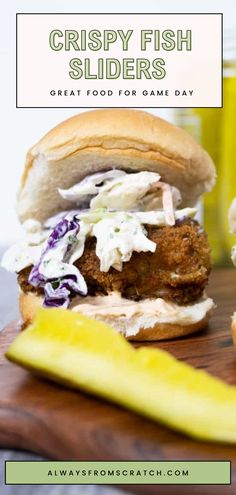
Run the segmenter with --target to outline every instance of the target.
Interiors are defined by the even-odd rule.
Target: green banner
[[[17,485],[24,484],[115,484],[220,484],[225,485],[230,484],[230,461],[5,461],[5,483]]]

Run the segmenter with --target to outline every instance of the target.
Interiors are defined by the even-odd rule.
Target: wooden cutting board
[[[5,350],[19,331],[16,321],[8,325],[0,335],[0,446],[25,449],[42,455],[47,458],[70,460],[123,460],[127,459],[140,460],[144,459],[155,460],[187,460],[191,459],[210,460],[231,460],[233,464],[232,477],[232,486],[227,486],[135,486],[126,488],[136,493],[151,494],[192,494],[199,495],[236,493],[236,447],[194,441],[184,436],[105,401],[82,393],[76,392],[35,377],[28,372],[8,362],[4,357]],[[202,368],[232,384],[236,384],[236,349],[233,348],[230,327],[230,317],[236,308],[236,270],[221,270],[213,272],[208,292],[217,304],[217,308],[207,330],[187,338],[155,344],[146,344],[160,347],[198,368]]]

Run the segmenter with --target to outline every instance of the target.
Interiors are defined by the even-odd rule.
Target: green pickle
[[[146,347],[134,348],[124,337],[104,323],[93,320],[78,313],[62,309],[42,309],[38,312],[33,324],[18,335],[7,351],[6,355],[8,359],[38,374],[74,388],[78,388],[105,398],[152,419],[163,423],[190,436],[205,440],[236,443],[236,387],[231,386],[203,371],[194,368],[176,359],[170,354],[163,350]]]

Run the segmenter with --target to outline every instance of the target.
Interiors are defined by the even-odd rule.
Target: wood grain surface
[[[78,460],[119,460],[132,459],[168,460],[180,459],[232,460],[232,486],[226,486],[134,486],[126,487],[132,492],[146,494],[171,494],[220,495],[236,493],[236,446],[230,446],[194,441],[163,426],[148,420],[107,402],[82,393],[76,392],[35,377],[26,371],[8,362],[4,357],[5,350],[19,330],[15,321],[6,327],[0,335],[0,446],[25,449],[40,454],[46,458]],[[230,327],[230,316],[236,308],[236,270],[217,270],[212,275],[208,294],[215,299],[217,307],[207,330],[187,338],[155,344],[151,343],[147,345],[160,347],[198,368],[202,368],[232,384],[236,384],[236,352],[232,343]]]

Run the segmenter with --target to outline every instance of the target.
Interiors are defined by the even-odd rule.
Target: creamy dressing
[[[76,184],[68,189],[58,189],[60,195],[65,199],[73,202],[78,206],[85,203],[90,201],[92,197],[98,195],[103,188],[107,183],[115,181],[118,178],[128,175],[123,171],[114,169],[107,172],[102,172],[93,174],[84,178],[80,183]]]
[[[112,218],[104,218],[95,224],[92,229],[92,234],[97,238],[96,247],[96,253],[100,261],[100,270],[104,272],[108,272],[111,266],[117,270],[122,271],[123,263],[129,261],[132,255],[133,251],[140,252],[155,252],[156,248],[156,244],[148,239],[146,235],[146,231],[141,222],[135,215],[128,214],[121,212]]]
[[[59,189],[59,192],[63,198],[74,202],[78,206],[89,204],[90,210],[96,210],[102,208],[109,210],[136,211],[147,211],[160,209],[164,210],[166,223],[170,225],[174,225],[174,210],[181,202],[181,196],[180,191],[176,188],[160,181],[161,177],[158,173],[145,171],[128,174],[119,170],[111,170],[107,172],[95,174],[88,176],[79,183],[66,190]]]
[[[136,173],[126,174],[123,176],[115,179],[103,186],[100,191],[91,201],[90,205],[91,209],[106,208],[127,211],[131,211],[136,208],[139,209],[139,202],[147,193],[152,185],[156,183],[160,180],[160,175],[153,172],[140,172]]]
[[[174,303],[168,302],[161,298],[153,299],[145,299],[138,302],[122,298],[118,292],[113,292],[106,296],[88,296],[84,299],[79,297],[74,301],[71,310],[79,312],[93,318],[113,322],[118,330],[121,328],[123,333],[127,336],[135,335],[142,328],[149,328],[158,323],[178,324],[182,326],[193,324],[202,320],[214,307],[214,303],[212,299],[206,298],[194,304],[182,306]],[[129,319],[129,329],[122,325],[123,321],[127,322]]]
[[[128,211],[137,208],[139,200],[144,197],[152,185],[160,180],[160,176],[158,173],[150,172],[140,172],[127,174],[126,172],[119,170],[109,170],[111,171],[94,174],[88,176],[79,183],[66,190],[60,189],[59,190],[60,195],[65,199],[72,201],[79,207],[82,203],[89,202],[89,205],[92,210],[100,208],[115,209]]]

